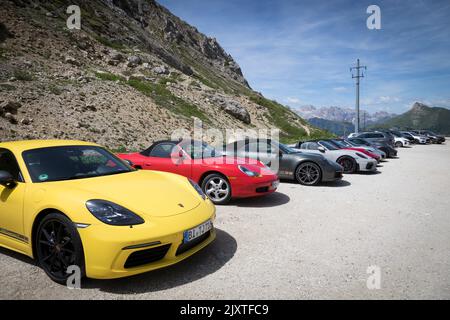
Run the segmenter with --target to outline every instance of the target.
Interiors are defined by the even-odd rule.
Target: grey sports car
[[[335,181],[341,179],[343,175],[343,167],[336,163],[330,161],[320,155],[301,152],[290,148],[276,141],[268,139],[247,139],[231,143],[225,146],[225,153],[243,158],[257,159],[277,172],[280,179],[294,180],[303,185],[316,185],[322,182],[326,182]]]

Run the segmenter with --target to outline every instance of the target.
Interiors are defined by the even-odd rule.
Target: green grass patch
[[[122,50],[126,49],[126,45],[125,47],[122,43],[115,42],[105,38],[101,36],[95,36],[95,39],[99,42],[105,46],[118,50]]]
[[[249,97],[251,101],[264,107],[268,110],[270,119],[273,123],[276,126],[282,131],[280,134],[280,140],[283,142],[288,142],[297,141],[303,137],[307,137],[307,132],[300,126],[293,123],[289,122],[288,117],[294,115],[298,118],[298,121],[302,124],[306,124],[303,120],[292,112],[282,105],[275,101],[270,100],[260,96],[253,95]]]
[[[16,87],[12,85],[4,83],[5,84],[0,84],[0,89],[3,90],[8,91],[12,91],[16,90]]]
[[[16,70],[14,70],[13,75],[17,80],[22,81],[31,81],[34,79],[32,75],[28,72],[24,70],[18,69]]]
[[[124,77],[110,73],[104,72],[96,72],[96,77],[103,80],[110,81],[119,81],[132,87],[143,94],[152,98],[156,104],[169,110],[177,114],[180,114],[189,118],[192,116],[196,117],[207,123],[211,123],[204,113],[195,105],[188,102],[172,94],[166,87],[165,82],[154,83],[137,79],[131,79],[127,81]]]
[[[200,109],[196,106],[174,95],[168,90],[164,84],[158,83],[152,83],[134,79],[129,81],[126,83],[142,93],[150,97],[160,106],[189,118],[189,117],[193,116],[198,118],[205,122],[210,123],[210,121]]]
[[[48,89],[51,93],[55,95],[59,95],[62,94],[63,90],[62,88],[54,84],[50,84],[48,88]]]
[[[114,74],[106,72],[95,72],[96,77],[102,80],[111,81],[118,81],[125,82],[126,80],[125,78],[119,75]]]

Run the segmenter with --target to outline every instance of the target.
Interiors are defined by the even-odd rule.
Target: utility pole
[[[364,73],[360,71],[362,69],[367,70],[367,66],[362,66],[360,65],[360,61],[361,60],[357,59],[356,67],[352,67],[350,68],[350,72],[352,73],[352,78],[356,79],[356,112],[355,129],[355,133],[359,133],[360,123],[360,110],[359,106],[360,102],[360,78],[364,78]],[[355,71],[356,69],[356,75],[353,74],[354,69]]]

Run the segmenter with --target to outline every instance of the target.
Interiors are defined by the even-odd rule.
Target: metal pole
[[[356,80],[356,118],[355,129],[355,133],[359,133],[360,121],[359,101],[359,92],[360,80],[359,82],[360,74],[359,70],[360,68],[360,61],[361,60],[357,59],[357,65],[356,69],[357,73]]]
[[[366,66],[362,66],[360,65],[360,61],[361,60],[357,59],[357,63],[355,67],[350,68],[350,71],[356,70],[356,76],[352,74],[352,78],[356,78],[356,100],[355,107],[356,111],[355,128],[355,133],[359,133],[360,127],[360,78],[364,77],[364,73],[359,70],[363,68],[366,69]]]

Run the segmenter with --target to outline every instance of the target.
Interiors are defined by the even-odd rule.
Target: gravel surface
[[[416,146],[399,151],[399,159],[388,160],[379,167],[379,173],[346,175],[342,182],[316,187],[305,187],[290,183],[282,183],[277,193],[264,198],[235,201],[231,205],[218,207],[218,238],[211,246],[189,259],[173,267],[130,278],[109,281],[85,280],[81,290],[71,290],[51,282],[32,260],[4,249],[0,249],[0,298],[7,299],[214,299],[315,299],[322,298],[353,299],[365,298],[398,299],[450,299],[450,180],[449,174],[450,144],[444,145]],[[381,288],[370,290],[366,286],[368,266],[378,266],[381,273]]]

